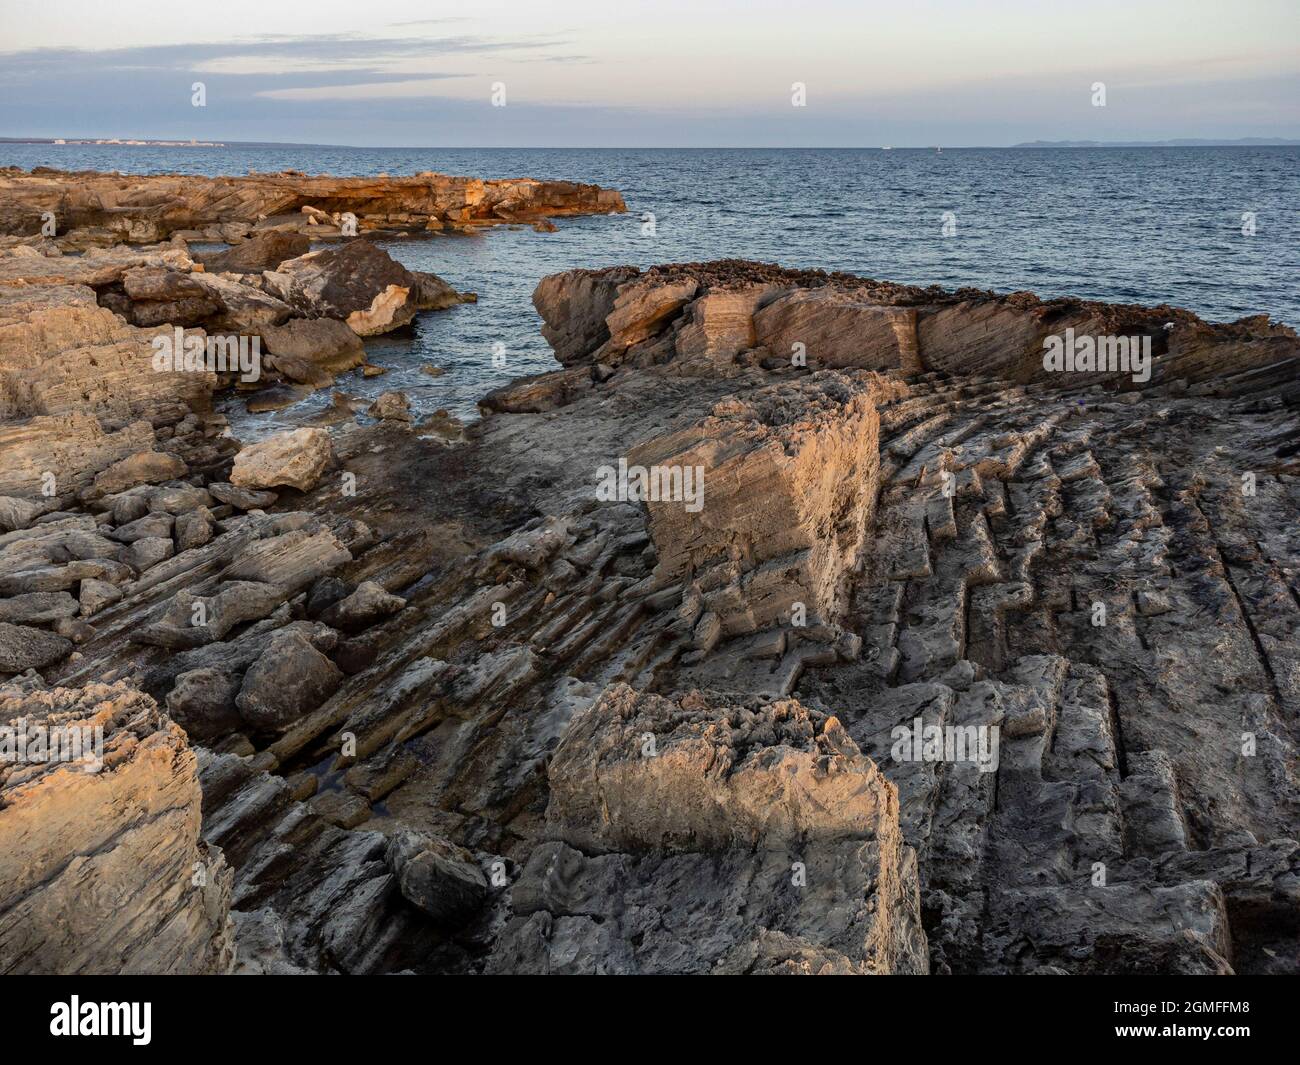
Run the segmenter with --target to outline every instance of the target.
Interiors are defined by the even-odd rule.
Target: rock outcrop
[[[229,862],[237,972],[1260,973],[1300,971],[1300,787],[1295,720],[1300,710],[1300,352],[1289,328],[1256,319],[1214,326],[1184,311],[914,288],[756,264],[727,263],[571,272],[542,280],[534,297],[562,368],[499,388],[453,443],[414,433],[395,392],[361,425],[204,453],[180,426],[108,422],[94,472],[55,499],[27,490],[0,499],[0,623],[19,654],[43,646],[51,657],[10,684],[87,691],[108,678],[145,692],[199,745],[203,839]],[[1151,372],[1046,369],[1045,341],[1065,332],[1150,338]],[[121,455],[112,435],[140,434]]]
[[[0,728],[5,736],[6,756],[0,763],[0,973],[15,974],[224,973],[234,961],[233,925],[229,916],[232,876],[220,851],[200,841],[200,794],[196,758],[181,730],[161,713],[152,699],[123,683],[44,691],[0,685]]]
[[[10,167],[0,169],[0,232],[15,235],[38,234],[47,213],[54,215],[59,236],[78,244],[153,243],[176,236],[196,240],[242,241],[250,235],[275,232],[305,235],[317,241],[373,229],[439,230],[625,211],[622,198],[617,191],[573,182],[525,179],[482,180],[426,172],[411,176],[344,177],[310,176],[295,172],[212,178],[194,175],[138,175],[59,171],[39,166],[29,172]]]
[[[554,840],[535,849],[512,891],[514,914],[493,956],[494,969],[515,972],[630,972],[910,974],[927,972],[926,946],[921,930],[915,855],[902,844],[895,790],[834,720],[789,700],[729,706],[694,691],[670,700],[616,684],[573,718],[550,763],[547,830]],[[682,906],[679,885],[689,882],[690,906]]]

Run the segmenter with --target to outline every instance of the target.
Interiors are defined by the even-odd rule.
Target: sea
[[[224,175],[291,169],[339,175],[411,174],[427,170],[486,178],[527,177],[593,182],[620,190],[629,208],[623,215],[560,219],[557,233],[500,227],[472,235],[415,235],[383,241],[392,255],[410,268],[434,272],[459,289],[477,292],[479,302],[420,315],[411,328],[365,341],[370,361],[390,368],[380,377],[341,376],[337,387],[365,399],[392,388],[405,391],[419,414],[444,409],[467,421],[476,417],[478,397],[513,378],[556,368],[530,297],[541,276],[572,268],[746,258],[796,267],[841,270],[888,281],[1136,303],[1170,303],[1219,322],[1262,313],[1300,327],[1300,147],[725,149],[438,149],[265,146],[197,147],[97,146],[0,143],[0,165]],[[330,403],[328,389],[285,411],[238,418],[258,436]],[[420,371],[426,363],[446,371],[438,377]]]

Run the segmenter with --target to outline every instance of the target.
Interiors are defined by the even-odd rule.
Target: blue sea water
[[[392,372],[369,380],[341,377],[340,387],[362,397],[401,388],[421,413],[441,408],[472,418],[478,396],[514,377],[556,368],[529,297],[539,277],[562,269],[738,257],[778,262],[785,266],[842,270],[889,281],[1085,297],[1115,302],[1172,303],[1219,321],[1260,313],[1300,326],[1300,147],[1048,149],[557,149],[185,148],[0,144],[0,165],[218,175],[286,169],[343,175],[404,174],[428,170],[490,178],[525,176],[594,182],[621,190],[629,208],[627,215],[560,220],[556,234],[498,228],[480,235],[421,236],[387,242],[391,254],[412,268],[436,272],[459,289],[477,291],[480,302],[421,316],[411,331],[366,341],[370,358]],[[447,370],[440,378],[418,371],[428,361]],[[1255,235],[1242,234],[1245,212],[1254,214]],[[492,365],[497,343],[506,345],[505,365]],[[647,214],[654,215],[654,235],[644,233]],[[943,236],[947,211],[956,233]],[[328,401],[328,392],[308,402],[316,407]],[[270,424],[286,415],[263,415]]]

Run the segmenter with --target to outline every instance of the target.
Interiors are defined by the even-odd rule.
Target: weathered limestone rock
[[[621,286],[605,322],[610,337],[593,357],[602,362],[616,363],[627,349],[658,333],[695,295],[699,285],[692,278],[673,284],[662,284],[652,281],[643,281]]]
[[[217,482],[208,485],[208,489],[219,502],[227,504],[240,510],[265,509],[274,504],[278,497],[276,493],[267,491],[258,491],[241,488],[225,482]]]
[[[676,354],[686,361],[702,360],[709,366],[732,360],[739,352],[755,347],[759,341],[756,326],[756,310],[778,289],[771,285],[755,285],[738,289],[709,292],[692,303],[690,313],[675,340]]]
[[[238,488],[259,489],[286,486],[306,491],[314,487],[333,457],[328,430],[316,428],[303,428],[276,434],[237,453],[229,482]]]
[[[493,959],[494,971],[718,972],[787,971],[878,973],[926,972],[927,960],[920,922],[915,860],[898,831],[896,792],[870,760],[862,756],[837,722],[792,700],[749,706],[722,706],[695,692],[669,700],[615,685],[573,719],[550,764],[547,826],[559,841],[536,849],[512,893],[514,913]]]
[[[261,332],[263,348],[279,367],[281,360],[288,359],[309,363],[334,372],[351,369],[362,364],[365,359],[365,349],[359,337],[346,323],[328,318],[313,319],[293,319],[278,327],[264,327]]]
[[[178,674],[174,687],[166,698],[167,711],[194,743],[209,743],[217,741],[242,728],[243,722],[236,707],[236,698],[240,689],[239,675],[214,667],[201,667]]]
[[[298,632],[286,632],[275,636],[262,656],[247,670],[236,702],[240,715],[256,730],[271,732],[282,731],[304,714],[316,708],[336,690],[343,677],[337,666],[317,650],[305,636]]]
[[[412,421],[408,398],[404,393],[389,391],[381,394],[367,409],[367,414],[374,418],[382,420],[408,422]]]
[[[635,268],[623,268],[616,271],[574,271],[546,276],[540,281],[533,295],[533,303],[543,320],[542,332],[560,362],[566,366],[582,361],[611,338],[606,319],[613,310],[619,286],[637,275]]]
[[[229,970],[234,956],[233,928],[228,917],[232,877],[219,850],[199,841],[200,795],[195,758],[180,730],[159,713],[154,701],[123,683],[33,692],[0,687],[0,722],[102,730],[101,769],[87,772],[88,762],[0,763],[0,972],[15,974],[221,973]]]
[[[620,195],[614,190],[570,182],[526,179],[483,180],[428,172],[406,177],[331,177],[286,173],[213,178],[190,175],[151,175],[72,173],[43,169],[30,173],[7,167],[0,175],[0,230],[22,234],[39,232],[44,211],[56,212],[61,241],[74,244],[101,232],[108,241],[147,242],[165,240],[179,232],[201,239],[242,240],[252,232],[254,241],[267,230],[338,238],[343,215],[352,214],[363,229],[485,225],[626,210]]]
[[[488,893],[487,880],[468,852],[444,840],[436,840],[417,832],[402,830],[390,839],[385,858],[397,878],[402,895],[440,925],[456,926],[473,917],[485,903]]]
[[[905,360],[895,324],[906,311],[829,288],[791,291],[770,302],[754,315],[752,327],[758,341],[777,356],[790,356],[798,343],[810,369],[851,367],[878,370],[901,367]]]
[[[1298,373],[1286,329],[1257,320],[1212,327],[1178,311],[921,289],[757,264],[717,263],[565,274],[540,284],[538,304],[568,368],[502,388],[453,450],[363,418],[335,435],[339,460],[365,487],[355,497],[324,486],[286,512],[282,497],[230,483],[231,455],[196,445],[200,414],[154,426],[139,447],[184,458],[184,475],[105,494],[31,491],[0,510],[0,622],[72,642],[76,650],[10,682],[25,692],[131,676],[203,746],[203,836],[223,848],[234,872],[241,972],[1281,972],[1295,970],[1300,884],[1294,721],[1300,699],[1300,613],[1295,604]],[[1034,376],[1044,331],[1152,327],[1164,337],[1151,383]],[[175,261],[50,264],[40,254],[33,273],[96,276],[101,298],[179,291],[191,271]],[[706,469],[699,502],[601,492],[598,468],[622,458],[672,470],[689,461]],[[805,365],[761,339],[758,320],[779,304],[783,314],[885,368],[825,370],[809,345]],[[330,202],[260,229],[338,228]],[[895,734],[922,724],[969,740],[918,750]],[[120,560],[129,543],[177,547],[140,573]],[[103,433],[134,423],[104,416]]]
[[[569,271],[542,279],[533,300],[544,321],[543,331],[563,365],[604,362],[615,366],[643,342],[645,364],[677,361],[679,373],[717,372],[747,348],[767,352],[773,366],[805,366],[811,370],[838,368],[986,374],[1018,382],[1038,381],[1061,387],[1098,384],[1124,389],[1139,387],[1131,371],[1108,368],[1061,374],[1044,368],[1044,341],[1071,329],[1078,335],[1146,338],[1150,343],[1157,381],[1205,381],[1228,361],[1240,371],[1261,372],[1300,355],[1300,342],[1291,328],[1258,316],[1225,325],[1210,324],[1179,308],[1114,305],[1067,298],[1044,301],[1026,291],[1005,296],[968,289],[953,293],[818,271],[785,270],[771,264],[728,261],[662,266],[643,272],[630,267]],[[652,345],[656,334],[668,338],[663,347]]]
[[[28,625],[54,622],[61,618],[74,616],[78,611],[78,601],[64,591],[28,593],[0,600],[0,621]]]
[[[124,491],[142,484],[157,484],[183,475],[187,470],[184,461],[174,454],[152,451],[142,451],[116,462],[96,474],[87,498],[95,498]]]
[[[628,454],[629,466],[702,471],[702,504],[695,513],[681,498],[649,501],[650,527],[659,558],[658,577],[662,584],[693,574],[703,592],[705,608],[720,617],[724,634],[733,635],[791,621],[795,603],[802,604],[807,624],[835,620],[844,609],[846,578],[856,562],[874,510],[879,462],[877,401],[889,396],[889,384],[882,380],[859,381],[828,372],[719,403],[699,424],[639,445]]]
[[[407,603],[402,597],[388,593],[382,586],[370,581],[364,581],[352,592],[326,608],[320,615],[320,620],[331,627],[348,629],[364,627],[401,610]]]

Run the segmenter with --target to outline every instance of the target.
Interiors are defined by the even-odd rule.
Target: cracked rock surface
[[[0,706],[85,699],[104,684],[150,712],[196,766],[202,801],[184,806],[197,832],[184,847],[221,849],[233,943],[184,916],[192,958],[218,957],[240,972],[1279,973],[1300,971],[1300,372],[1300,345],[1290,328],[1256,318],[1216,326],[1180,310],[923,289],[750,262],[565,272],[542,280],[534,296],[561,369],[498,389],[450,447],[394,417],[364,428],[351,421],[241,455],[183,402],[176,420],[133,430],[127,407],[76,455],[76,489],[49,499],[34,474],[7,479],[0,507],[0,614],[16,653],[45,649],[0,677]],[[1043,339],[1065,329],[1150,338],[1152,374],[1044,371]],[[679,494],[598,493],[601,467],[701,468],[702,507],[690,511]],[[30,967],[42,944],[0,935],[0,967]],[[0,842],[13,835],[12,772],[0,794]],[[0,890],[0,931],[24,903]],[[948,752],[943,736],[968,739],[981,758]],[[232,476],[274,461],[294,476]],[[932,728],[937,748],[898,738]],[[136,880],[121,889],[156,912]]]

